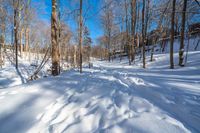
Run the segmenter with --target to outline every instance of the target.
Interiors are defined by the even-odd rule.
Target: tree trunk
[[[143,52],[142,50],[143,54],[143,68],[146,68],[146,65],[145,62],[146,64],[145,59],[145,43],[146,45],[145,41],[146,43],[145,38],[145,24],[144,20],[145,10],[145,0],[143,0],[143,4],[142,13],[142,38],[143,48]]]
[[[23,33],[23,29],[21,29],[20,32],[20,56],[22,57],[23,48],[22,39]]]
[[[57,5],[56,0],[52,0],[52,9],[51,24],[51,35],[52,51],[52,75],[54,76],[59,75],[59,52],[58,37],[57,33],[58,33],[57,17],[56,11],[56,7]]]
[[[146,7],[145,16],[145,29],[144,27],[145,31],[145,35],[144,33],[145,39],[145,46],[148,46],[148,50],[149,52],[149,47],[147,35],[148,30],[149,16],[149,10],[150,0],[147,0],[147,6],[145,2]]]
[[[17,3],[14,2],[16,1],[13,0],[13,4],[16,4],[14,7],[14,35],[15,49],[15,55],[16,69],[18,69],[18,20],[17,19],[18,15],[18,11],[19,1],[17,1]]]
[[[181,33],[180,47],[179,52],[179,64],[180,66],[184,66],[183,62],[184,58],[184,39],[185,25],[186,10],[187,6],[187,0],[184,0],[184,3],[182,13],[182,18]]]
[[[157,41],[156,41],[154,38],[152,47],[151,52],[151,56],[150,61],[152,62],[153,61],[153,57],[155,45]]]
[[[77,60],[76,54],[77,56],[77,48],[75,44],[74,49],[74,51],[73,58],[74,56],[73,60],[73,64],[75,68],[77,66],[77,62],[76,58]]]
[[[3,42],[0,37],[0,68],[2,68],[3,65],[3,59],[2,59],[2,46],[3,46]],[[0,36],[1,37],[1,36]]]
[[[82,26],[83,28],[82,19],[82,0],[80,0],[80,17],[79,22],[80,20],[79,25],[80,30],[79,28],[80,32],[79,30],[80,33],[79,34],[79,45],[80,59],[80,73],[82,73]]]
[[[59,55],[58,59],[59,57],[59,74],[61,70],[61,63],[62,59],[61,56],[62,52],[60,51],[62,51],[61,46],[61,19],[60,8],[57,8],[58,10],[57,9],[58,13],[58,40],[59,52],[58,57]],[[58,0],[58,7],[62,6],[60,4],[60,0]]]
[[[170,68],[173,69],[174,69],[174,65],[173,52],[174,37],[174,22],[175,24],[174,20],[175,16],[175,12],[176,0],[173,0],[173,5],[172,9],[173,7],[171,18],[171,32],[170,47]]]
[[[126,29],[126,43],[128,50],[128,55],[129,65],[131,65],[131,47],[129,42],[129,38],[128,27],[128,11],[127,0],[125,0],[125,15]]]
[[[29,44],[28,45],[29,40],[28,42],[29,36],[29,30],[30,29],[26,28],[25,35],[25,52],[29,51],[28,50]]]
[[[196,51],[200,42],[200,39],[199,39],[194,49]]]
[[[136,6],[136,0],[132,0],[131,3],[131,28],[132,42],[132,50],[131,61],[135,60],[135,35],[136,21],[136,9],[137,11]]]
[[[188,38],[187,49],[186,50],[188,51],[186,51],[185,64],[186,66],[188,54],[190,41],[190,34],[188,34]]]

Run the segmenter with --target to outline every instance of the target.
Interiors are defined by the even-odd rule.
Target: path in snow
[[[146,71],[139,66],[134,67],[124,65],[123,62],[119,63],[95,62],[93,69],[84,69],[84,73],[80,75],[78,71],[69,71],[57,77],[50,77],[27,84],[6,89],[0,89],[0,103],[3,107],[0,111],[0,132],[8,133],[13,132],[19,133],[26,132],[40,132],[44,133],[48,132],[53,133],[57,132],[61,133],[67,132],[74,133],[85,132],[89,133],[93,132],[98,133],[106,132],[121,133],[127,132],[150,133],[160,132],[165,133],[174,132],[178,133],[189,132],[200,132],[199,122],[200,124],[200,83],[199,85],[200,78],[199,69],[200,63],[199,59],[200,52],[192,52],[190,57],[188,66],[184,68],[179,68],[172,70],[166,68],[168,61],[164,54],[156,56],[158,63],[148,64]]]
[[[62,96],[58,97],[55,101],[48,105],[43,112],[38,114],[36,118],[38,120],[37,124],[28,131],[31,132],[60,132],[58,133],[67,132],[77,133],[80,132],[114,132],[112,133],[121,132],[173,132],[189,132],[180,122],[174,119],[158,108],[145,99],[138,96],[134,94],[134,88],[131,89],[128,84],[125,83],[116,76],[104,73],[104,70],[93,69],[92,74],[88,68],[88,73],[86,70],[81,76],[76,72],[70,72],[65,75],[61,76],[57,82],[53,84],[59,84],[63,88],[58,88],[64,91]]]
[[[134,93],[141,97],[146,99],[163,110],[169,113],[171,116],[180,121],[187,127],[191,129],[194,132],[200,132],[200,126],[199,128],[200,118],[200,70],[200,52],[198,51],[196,52],[189,52],[189,61],[186,67],[182,68],[177,68],[177,65],[175,70],[171,70],[167,68],[168,66],[168,57],[165,55],[157,55],[157,62],[155,63],[149,64],[149,68],[145,70],[135,68],[131,70],[127,67],[120,67],[117,65],[109,65],[109,63],[99,65],[103,68],[107,70],[106,71],[112,75],[120,74],[121,75],[125,75],[123,79],[127,79],[129,83],[129,87],[133,87],[135,91]],[[178,58],[178,54],[175,54],[176,59]],[[174,61],[177,62],[177,60]]]

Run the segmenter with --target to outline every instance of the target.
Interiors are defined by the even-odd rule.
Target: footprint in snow
[[[40,90],[36,89],[32,89],[34,90],[29,90],[26,92],[31,93],[38,92]]]
[[[9,92],[9,94],[14,95],[18,93],[17,91],[13,91]]]
[[[6,98],[4,96],[0,96],[0,100]]]
[[[8,93],[4,91],[5,92],[1,92],[0,95],[4,95]]]
[[[149,109],[143,108],[138,108],[137,110],[137,114],[138,113],[151,112]]]

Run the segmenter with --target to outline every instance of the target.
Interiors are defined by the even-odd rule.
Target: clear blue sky
[[[99,10],[101,7],[101,3],[100,5],[101,0],[83,0],[83,15],[86,14],[86,10],[87,12],[86,19],[85,23],[88,28],[89,28],[91,37],[93,40],[93,42],[95,42],[97,38],[103,34],[102,29],[101,31],[101,26],[99,18]],[[37,10],[37,14],[39,15],[40,19],[44,20],[46,23],[50,24],[51,10],[51,0],[32,0],[33,4]],[[66,10],[71,10],[78,9],[79,7],[79,0],[60,0],[61,6],[61,11]],[[76,30],[77,26],[77,22],[75,22],[73,18],[70,18],[66,21],[72,31]],[[88,9],[89,6],[89,11]]]

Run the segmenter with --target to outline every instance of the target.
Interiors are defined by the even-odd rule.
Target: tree
[[[113,31],[114,26],[113,22],[114,20],[114,16],[113,11],[111,6],[112,2],[111,0],[107,1],[105,1],[106,6],[105,7],[103,11],[102,18],[101,16],[103,28],[104,30],[104,34],[106,38],[106,45],[107,43],[106,47],[108,54],[108,59],[110,63],[111,57],[111,47]]]
[[[82,18],[82,0],[80,0],[80,12],[79,16],[80,14],[79,19],[79,47],[80,61],[80,73],[82,73],[82,29],[83,25]]]
[[[181,38],[180,42],[179,55],[179,64],[180,66],[184,66],[183,62],[184,58],[184,37],[185,33],[184,35],[185,30],[185,26],[186,16],[187,0],[184,0],[182,13],[182,17],[181,32]]]
[[[84,45],[86,51],[85,54],[86,52],[87,61],[90,62],[90,58],[91,50],[92,38],[91,40],[89,29],[85,26],[83,35],[84,35],[83,45]]]
[[[58,34],[57,36],[58,31],[57,16],[56,10],[57,6],[57,4],[56,0],[52,0],[52,8],[51,23],[51,36],[52,52],[52,75],[55,76],[59,75],[59,70],[60,68],[59,63],[60,65],[59,60],[60,60],[59,57],[59,53],[58,38]]]
[[[128,16],[128,4],[127,0],[125,0],[125,16],[126,30],[126,45],[128,49],[128,53],[129,65],[131,65],[131,43],[129,41],[129,29]]]
[[[13,0],[14,10],[14,35],[15,49],[15,55],[16,69],[18,69],[18,35],[19,21],[19,10],[20,0],[14,1],[16,0]]]
[[[61,61],[67,61],[68,63],[69,59],[70,55],[69,57],[70,49],[69,51],[70,46],[70,42],[72,35],[72,34],[69,27],[65,23],[61,23],[61,31],[60,42],[59,47],[60,45],[60,54],[61,58],[60,56]]]
[[[171,32],[170,47],[170,68],[173,69],[174,67],[173,53],[173,49],[174,37],[174,25],[175,21],[174,23],[175,15],[175,10],[176,4],[176,0],[173,0],[172,10],[171,19]]]
[[[3,63],[2,52],[2,48],[4,41],[4,39],[2,35],[0,35],[0,68],[2,68]]]
[[[5,3],[4,1],[0,1],[0,67],[2,67],[4,59],[3,52],[4,47],[5,43],[6,31],[6,21],[7,11],[5,10],[4,3]]]
[[[31,0],[28,0],[26,3],[25,8],[25,9],[24,13],[25,11],[24,15],[25,15],[24,19],[25,23],[24,21],[25,25],[25,32],[24,30],[25,38],[25,46],[24,51],[26,51],[27,52],[29,48],[29,36],[30,28],[29,27],[31,19],[30,3]]]
[[[132,0],[131,3],[131,33],[132,39],[131,37],[132,41],[132,54],[131,58],[132,56],[131,60],[132,62],[135,58],[135,35],[136,21],[136,13],[137,13],[136,9],[137,11],[136,6],[136,0]]]
[[[151,38],[153,45],[151,51],[151,57],[150,61],[151,61],[155,60],[153,58],[155,47],[155,46],[157,43],[159,38],[161,37],[163,37],[159,34],[163,32],[163,27],[162,23],[164,19],[165,17],[166,19],[166,12],[168,8],[169,4],[170,6],[170,1],[166,1],[168,2],[163,2],[165,3],[161,2],[163,3],[156,6],[160,8],[160,11],[155,12],[155,14],[153,15],[160,14],[159,16],[160,16],[157,22],[157,24],[158,24],[156,29],[153,34],[153,36],[149,35],[151,36]]]
[[[143,68],[146,68],[145,59],[145,46],[146,42],[145,29],[145,22],[144,18],[145,14],[145,0],[143,0],[143,4],[142,13],[142,38],[143,48],[143,52],[142,50],[143,54]]]

